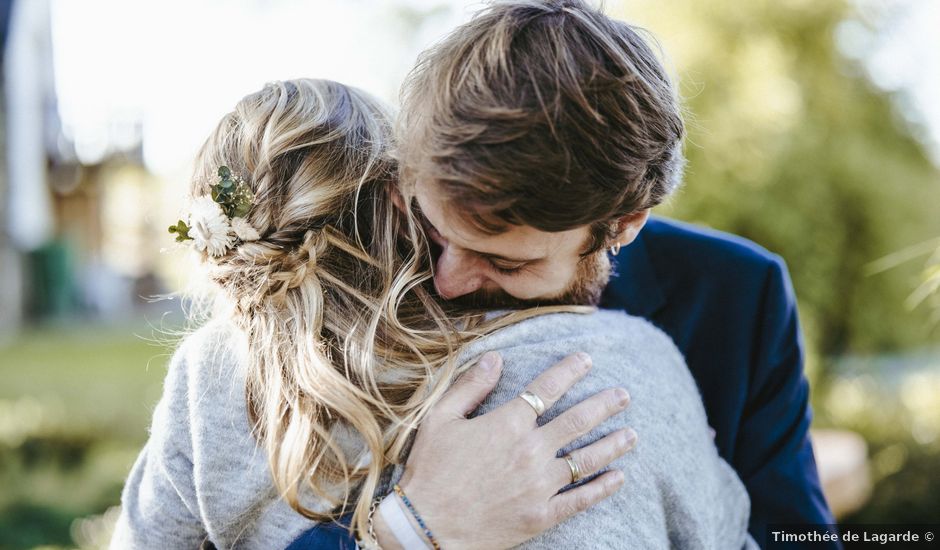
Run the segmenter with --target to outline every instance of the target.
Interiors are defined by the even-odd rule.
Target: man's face
[[[538,304],[596,304],[609,278],[610,266],[605,249],[582,257],[590,231],[585,227],[559,232],[545,232],[529,226],[512,226],[506,231],[492,236],[480,231],[465,221],[462,213],[439,194],[433,185],[418,183],[415,189],[415,199],[434,253],[434,286],[442,298],[473,308],[525,307]]]

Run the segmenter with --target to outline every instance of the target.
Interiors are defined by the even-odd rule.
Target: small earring
[[[610,249],[610,253],[615,256],[618,255],[621,249],[621,243],[615,243]]]

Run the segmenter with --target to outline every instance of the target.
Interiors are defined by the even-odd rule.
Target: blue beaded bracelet
[[[421,528],[431,543],[434,550],[440,550],[440,547],[432,533],[405,494],[402,488],[398,484],[394,484],[394,489],[396,493],[402,500]]]

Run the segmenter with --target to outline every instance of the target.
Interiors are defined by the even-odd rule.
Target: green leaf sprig
[[[175,241],[180,243],[189,240],[193,240],[189,233],[190,227],[182,220],[178,220],[177,224],[169,226],[168,230],[170,234],[176,234],[176,238]]]

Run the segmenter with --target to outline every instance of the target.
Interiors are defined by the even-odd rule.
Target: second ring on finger
[[[590,459],[585,452],[574,451],[560,457],[564,465],[564,469],[569,475],[568,483],[572,484],[580,481],[592,473],[593,468]]]
[[[609,434],[600,440],[564,455],[558,460],[559,480],[565,485],[578,482],[594,474],[603,467],[611,463],[624,453],[633,448],[636,442],[636,433],[631,427]]]

